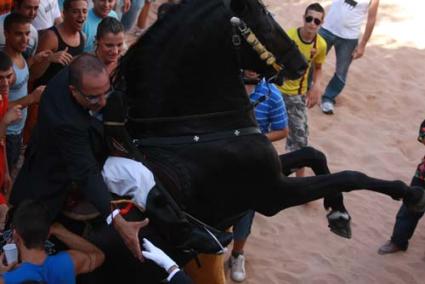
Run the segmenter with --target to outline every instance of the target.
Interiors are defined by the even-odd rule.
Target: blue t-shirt
[[[70,256],[67,252],[60,252],[57,254],[52,256],[48,256],[42,265],[36,265],[24,262],[17,268],[9,272],[3,273],[4,283],[7,284],[18,284],[30,280],[43,282],[51,284],[75,284],[76,282],[75,271],[73,262]]]
[[[84,52],[93,52],[95,48],[95,39],[97,31],[98,24],[103,20],[94,13],[94,9],[93,8],[89,10],[86,21],[85,22],[83,27],[83,31],[86,37]],[[116,12],[112,10],[107,16],[112,17],[118,19]]]
[[[283,99],[279,90],[272,84],[266,82],[263,78],[257,85],[253,93],[249,96],[252,103],[256,103],[261,97],[265,96],[265,99],[260,99],[262,100],[255,108],[255,116],[260,129],[263,134],[270,132],[270,131],[281,130],[288,127],[288,118],[286,108]]]
[[[13,65],[13,69],[15,73],[16,77],[16,82],[10,87],[9,96],[9,103],[20,99],[28,95],[28,87],[29,71],[28,66],[25,62],[25,67],[22,69],[18,68],[14,63]],[[22,118],[15,123],[11,124],[7,127],[7,135],[17,135],[21,133],[25,125],[27,114],[27,108],[22,108]]]

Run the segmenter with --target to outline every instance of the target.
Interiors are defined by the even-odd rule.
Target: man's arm
[[[54,132],[56,140],[61,151],[61,157],[65,160],[70,178],[79,185],[82,192],[101,214],[106,221],[111,213],[110,205],[111,199],[111,195],[108,190],[101,175],[98,163],[94,156],[91,148],[89,135],[87,130],[67,125],[58,125]],[[143,259],[141,252],[138,234],[141,228],[147,225],[147,221],[135,222],[128,222],[118,214],[110,217],[115,228],[122,238],[124,242],[134,256],[141,260]]]
[[[81,237],[69,231],[62,225],[58,223],[54,223],[50,229],[50,233],[56,237],[66,245],[69,247],[68,253],[69,253],[74,264],[75,270],[75,274],[77,275],[90,272],[94,270],[98,267],[104,262],[105,256],[103,252],[93,244]]]
[[[32,104],[39,103],[42,93],[43,93],[46,86],[39,86],[32,92],[26,96],[25,96],[20,99],[13,101],[9,101],[9,108],[12,108],[18,105],[23,108],[25,108]]]
[[[312,87],[307,93],[307,100],[306,104],[308,108],[312,108],[315,104],[316,105],[320,97],[321,91],[322,71],[322,64],[315,63],[314,67],[315,67],[313,74],[313,83]]]
[[[378,8],[379,4],[379,0],[372,0],[370,6],[368,10],[368,14],[367,21],[364,33],[360,41],[358,46],[356,48],[353,53],[353,59],[357,59],[363,56],[365,51],[366,45],[372,34],[376,21]]]

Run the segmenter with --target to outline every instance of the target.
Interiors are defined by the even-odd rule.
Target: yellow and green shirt
[[[301,94],[305,95],[307,91],[308,78],[309,71],[313,62],[316,64],[324,64],[326,56],[326,42],[318,33],[315,39],[309,43],[302,40],[299,32],[299,28],[293,28],[287,31],[288,36],[295,42],[301,52],[304,56],[308,62],[308,68],[304,74],[300,79],[294,80],[285,80],[283,85],[277,87],[283,93],[289,95],[296,95]],[[315,52],[312,53],[312,48],[313,50],[315,46]]]

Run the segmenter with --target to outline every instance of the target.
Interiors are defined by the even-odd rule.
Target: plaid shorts
[[[305,95],[290,95],[282,94],[286,106],[288,117],[288,122],[289,134],[286,141],[286,150],[290,152],[294,151],[307,146],[308,142],[308,136],[309,134],[307,120],[307,108],[305,102],[306,98]]]

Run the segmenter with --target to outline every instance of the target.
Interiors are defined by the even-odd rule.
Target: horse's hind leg
[[[287,176],[295,172],[297,168],[308,167],[312,169],[315,175],[325,175],[330,174],[325,154],[318,150],[312,147],[305,147],[295,151],[280,155],[279,158],[281,163],[282,169],[282,173]],[[336,210],[342,212],[347,212],[343,202],[343,197],[342,193],[338,192],[337,193],[328,195],[324,197],[324,205],[325,209],[332,208],[332,210]]]
[[[354,190],[366,189],[388,195],[395,199],[399,199],[403,198],[405,203],[412,204],[418,203],[424,194],[409,187],[401,181],[388,181],[370,177],[360,172],[352,171],[344,171],[335,174],[298,178],[288,178],[282,175],[277,183],[268,192],[264,192],[258,197],[255,210],[258,212],[268,216],[274,215],[283,209],[299,205],[331,195],[343,192],[348,192]]]

